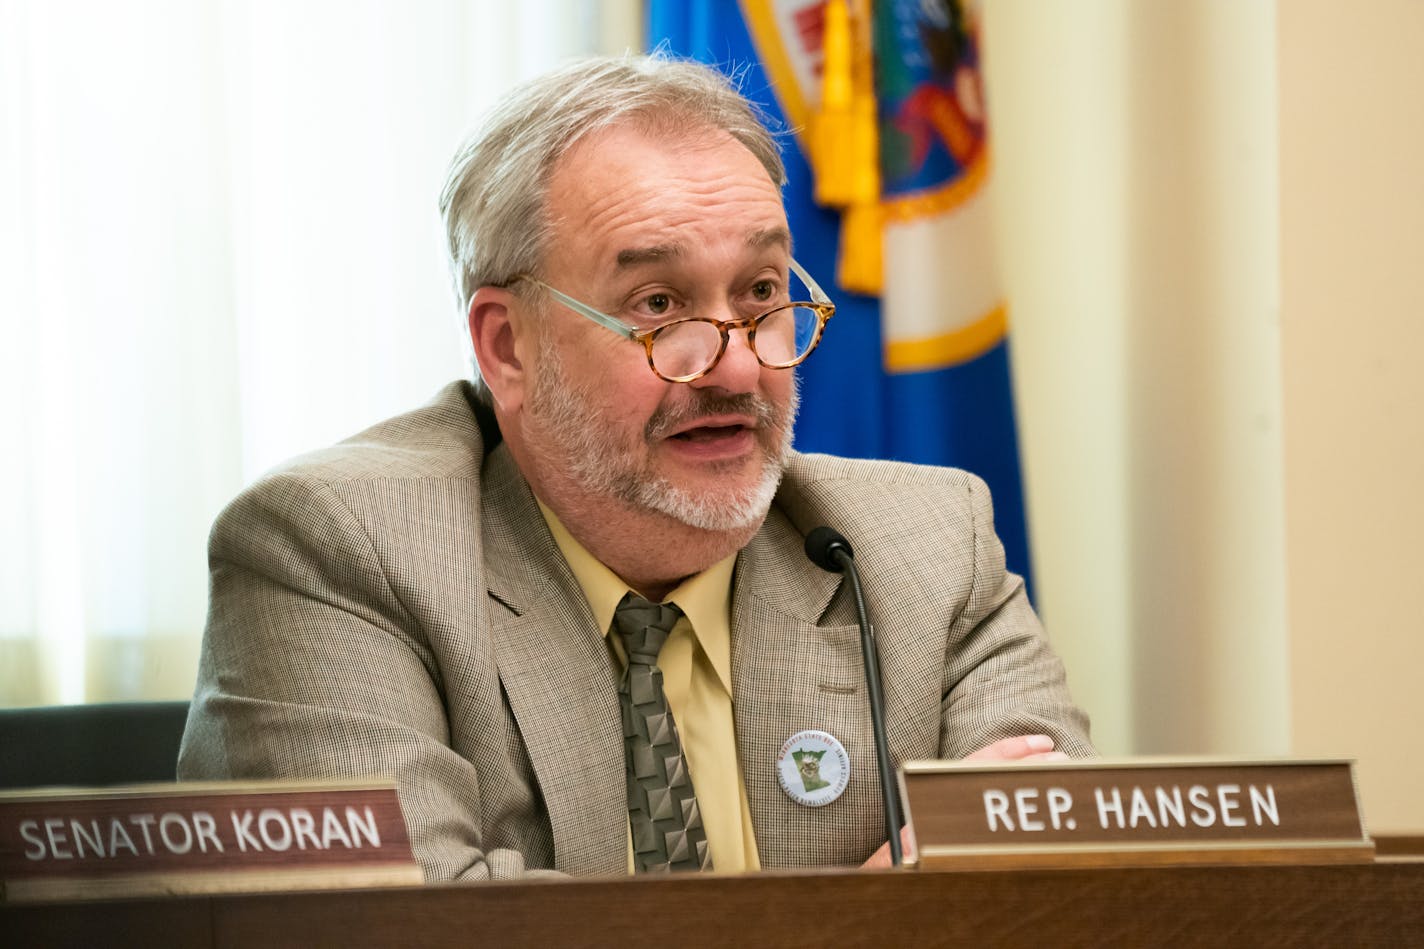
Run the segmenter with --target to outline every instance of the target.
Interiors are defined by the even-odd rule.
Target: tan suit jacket
[[[178,766],[183,779],[393,774],[426,878],[506,878],[549,869],[575,874],[626,873],[626,809],[616,663],[523,480],[484,409],[475,410],[468,385],[456,382],[425,407],[270,473],[239,496],[217,519],[210,542],[211,602],[196,694]],[[1049,650],[1018,578],[1006,573],[983,482],[956,470],[802,455],[794,457],[764,527],[738,557],[733,584],[732,671],[737,744],[763,867],[860,863],[883,842],[884,828],[853,604],[841,577],[815,568],[801,552],[805,532],[828,523],[852,539],[880,641],[890,749],[896,759],[959,757],[1000,737],[1044,731],[1072,754],[1091,754],[1085,718],[1068,699],[1061,665]],[[852,762],[849,788],[835,803],[814,809],[794,803],[779,787],[774,761],[787,737],[808,728],[828,730],[846,746]]]

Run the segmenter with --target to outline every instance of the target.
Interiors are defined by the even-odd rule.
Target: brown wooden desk
[[[1315,946],[1348,947],[1424,945],[1424,860],[1400,860],[1358,865],[1265,867],[1261,866],[1075,870],[765,874],[753,876],[451,885],[404,889],[149,899],[89,903],[0,906],[0,947],[77,946],[209,947],[512,946],[667,947],[668,943],[640,927],[641,906],[679,914],[689,922],[684,947],[757,945],[835,949],[868,946]]]

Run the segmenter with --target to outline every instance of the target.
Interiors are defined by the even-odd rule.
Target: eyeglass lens
[[[698,320],[691,320],[672,324],[664,328],[653,340],[652,357],[654,367],[659,374],[671,378],[693,376],[707,370],[717,358],[721,343],[721,333],[714,323]],[[773,311],[762,318],[756,328],[753,346],[761,362],[770,367],[792,366],[807,354],[815,341],[821,317],[815,309],[807,307],[784,307]]]

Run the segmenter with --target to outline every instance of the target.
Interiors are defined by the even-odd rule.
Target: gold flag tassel
[[[821,105],[813,128],[812,162],[815,180],[815,197],[819,205],[842,208],[841,253],[838,263],[838,285],[855,293],[878,294],[883,286],[883,270],[877,128],[872,37],[871,0],[843,0],[827,0],[825,11]]]
[[[854,122],[853,109],[851,31],[846,0],[829,0],[824,7],[822,81],[820,106],[813,120],[811,156],[814,175],[814,196],[818,204],[827,207],[844,207],[854,199],[855,181],[850,157],[846,149],[851,139]]]

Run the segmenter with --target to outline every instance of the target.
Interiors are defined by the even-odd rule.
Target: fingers
[[[900,835],[902,848],[902,854],[905,860],[911,860],[915,855],[915,848],[913,838],[911,834],[909,826],[901,827]]]
[[[888,842],[880,847],[873,855],[862,864],[862,868],[869,869],[878,869],[889,868],[893,865]],[[900,836],[903,854],[907,855],[912,853],[913,847],[909,827],[901,827]]]
[[[1039,734],[1036,735],[1017,736],[999,740],[967,756],[964,760],[969,761],[1055,761],[1068,759],[1065,753],[1054,750],[1054,741],[1050,736]]]
[[[883,845],[869,858],[862,864],[862,868],[869,869],[880,869],[892,867],[892,862],[890,854],[889,844],[888,842]]]

